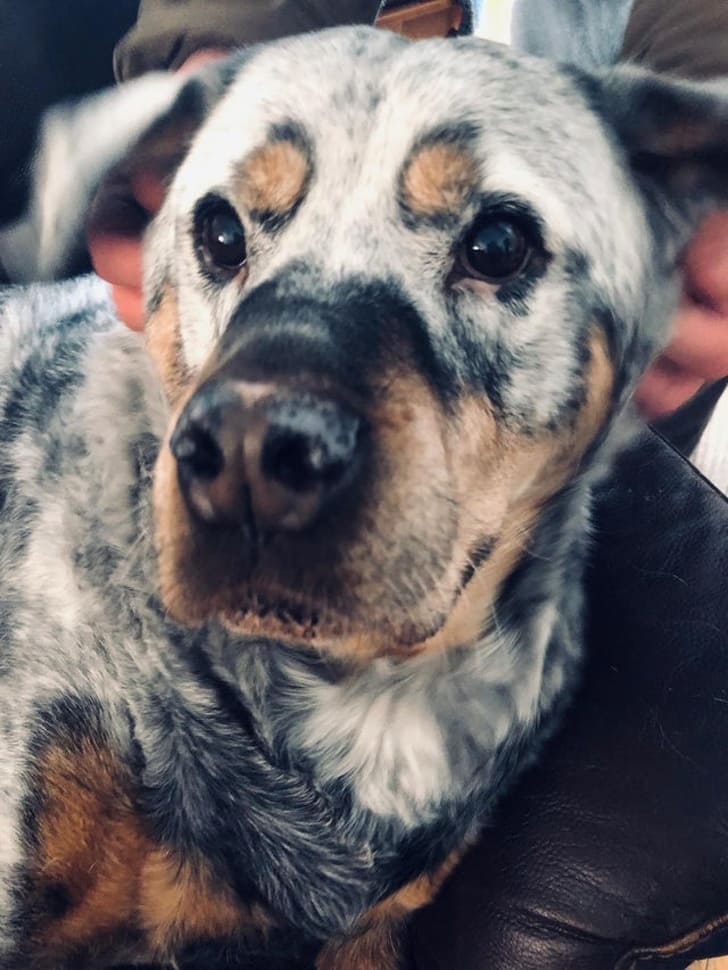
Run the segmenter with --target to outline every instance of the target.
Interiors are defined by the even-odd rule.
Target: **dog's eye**
[[[521,273],[527,266],[533,251],[533,247],[526,229],[518,218],[506,213],[490,213],[481,217],[470,230],[461,245],[459,255],[462,268],[467,276],[495,284],[505,282]]]
[[[235,275],[246,261],[246,247],[244,230],[236,213],[228,203],[220,199],[204,207],[199,213],[197,230],[198,250],[208,271],[218,279],[228,279]]]

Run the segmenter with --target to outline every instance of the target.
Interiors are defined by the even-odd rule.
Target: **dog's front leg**
[[[404,951],[405,921],[386,918],[375,923],[368,923],[365,929],[353,936],[343,939],[329,942],[321,952],[316,963],[316,970],[404,970]]]
[[[319,954],[315,970],[405,970],[405,939],[407,922],[412,913],[430,903],[436,895],[444,881],[458,864],[464,853],[464,848],[455,851],[434,871],[422,875],[373,907],[362,917],[357,930],[348,937],[330,941]]]

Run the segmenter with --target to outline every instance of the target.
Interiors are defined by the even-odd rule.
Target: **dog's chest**
[[[356,673],[323,671],[320,663],[273,644],[249,644],[242,650],[230,644],[213,647],[217,669],[240,690],[270,745],[325,790],[350,792],[352,809],[351,826],[406,834],[439,822],[445,805],[465,801],[474,791],[487,792],[500,756],[513,737],[527,733],[540,705],[544,656],[555,625],[551,607],[540,610],[524,628],[525,638],[501,629],[472,648],[416,658],[403,663],[383,659]]]

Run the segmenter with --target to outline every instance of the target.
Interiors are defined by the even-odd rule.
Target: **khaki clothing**
[[[728,75],[728,2],[724,0],[635,0],[625,35],[620,60],[628,60],[664,73],[691,79],[705,79]]]
[[[331,26],[358,23],[374,23],[382,0],[141,0],[137,23],[115,48],[114,67],[117,80],[126,80],[151,70],[177,68],[195,51],[205,47],[235,47]]]

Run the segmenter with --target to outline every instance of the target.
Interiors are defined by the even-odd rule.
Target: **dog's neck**
[[[477,794],[503,786],[514,764],[513,740],[536,732],[541,715],[549,711],[565,684],[575,676],[582,645],[582,588],[588,518],[589,487],[584,483],[559,496],[546,508],[523,561],[504,586],[487,629],[475,642],[406,659],[381,658],[359,668],[336,663],[312,652],[269,641],[243,640],[212,630],[204,648],[216,674],[230,686],[251,713],[273,759],[311,774],[317,786],[333,794],[344,789],[351,796],[352,822],[361,832],[377,825],[404,834],[435,824],[447,803],[455,807]]]

